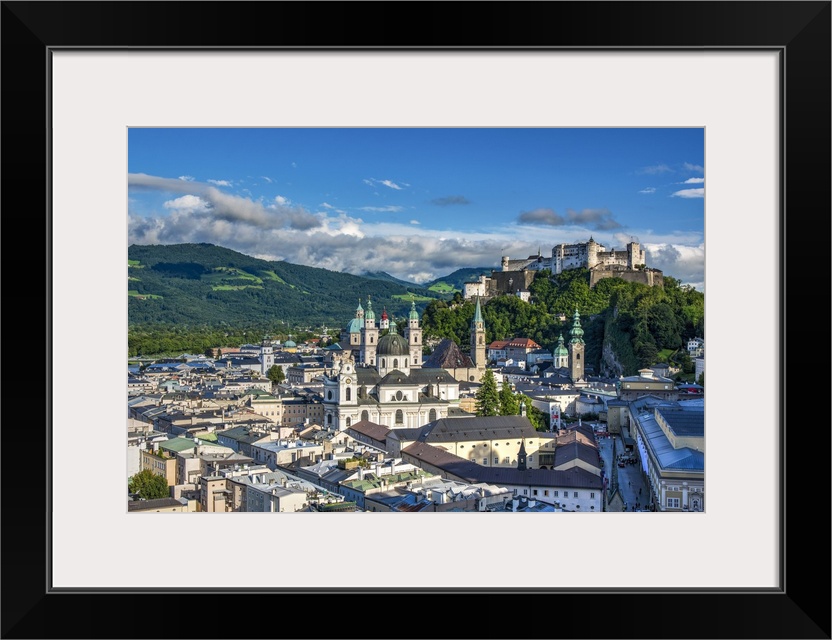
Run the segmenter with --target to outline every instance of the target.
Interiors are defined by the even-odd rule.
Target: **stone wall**
[[[590,288],[594,287],[597,282],[604,278],[617,277],[629,282],[634,282],[654,286],[663,287],[663,272],[657,269],[651,269],[635,270],[618,268],[612,267],[601,267],[594,269],[590,273]]]

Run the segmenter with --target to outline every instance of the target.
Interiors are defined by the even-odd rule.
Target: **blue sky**
[[[499,267],[501,257],[522,258],[540,252],[550,256],[553,245],[594,239],[610,249],[621,249],[633,238],[647,250],[647,264],[704,292],[704,128],[266,128],[137,128],[128,131],[128,244],[214,243],[262,259],[279,260],[359,274],[366,271],[383,271],[412,282],[426,282],[463,267]]]

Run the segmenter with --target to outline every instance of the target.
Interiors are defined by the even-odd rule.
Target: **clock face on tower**
[[[344,382],[348,385],[351,384],[351,380],[350,378],[346,378]]]

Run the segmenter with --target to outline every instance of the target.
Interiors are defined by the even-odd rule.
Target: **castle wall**
[[[594,287],[597,282],[604,278],[617,277],[629,282],[634,282],[654,286],[663,287],[663,274],[660,270],[654,269],[639,270],[623,269],[602,269],[591,270],[590,277],[590,288]]]
[[[488,284],[488,291],[489,295],[497,295],[509,293],[513,293],[518,289],[527,289],[534,279],[536,271],[494,271]]]

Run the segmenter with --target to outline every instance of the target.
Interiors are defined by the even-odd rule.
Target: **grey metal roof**
[[[704,437],[704,411],[697,411],[681,408],[683,407],[669,407],[659,406],[656,410],[667,423],[670,428],[677,436],[684,437]]]
[[[567,463],[573,460],[580,460],[592,465],[600,468],[600,458],[597,448],[578,441],[576,441],[557,447],[555,451],[554,465],[559,466]]]
[[[644,437],[648,449],[657,461],[662,470],[672,470],[698,472],[704,473],[704,452],[698,451],[689,447],[674,448],[658,423],[652,412],[634,413],[631,408],[631,413],[635,418]]]
[[[532,424],[525,416],[478,416],[462,420],[444,418],[424,426],[427,432],[423,441],[429,443],[500,439],[507,438],[534,438],[538,435]]]
[[[422,443],[413,443],[401,451],[472,484],[482,482],[499,486],[512,485],[531,485],[545,487],[563,487],[602,490],[603,482],[600,477],[579,467],[561,471],[548,469],[530,469],[522,470],[504,467],[486,467],[466,460],[437,447]]]

